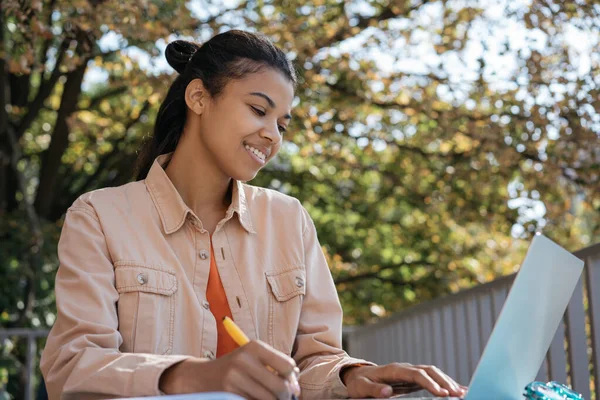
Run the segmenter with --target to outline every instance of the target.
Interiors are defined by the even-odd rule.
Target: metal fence
[[[515,274],[461,292],[417,305],[380,322],[368,326],[346,329],[345,334],[345,346],[353,356],[370,360],[377,363],[387,363],[398,361],[420,364],[436,365],[463,384],[468,384],[510,288]],[[537,379],[543,381],[554,380],[569,384],[586,398],[600,399],[600,390],[597,386],[600,381],[600,243],[573,253],[585,262],[584,273],[579,281],[538,375]]]
[[[32,378],[36,375],[37,363],[37,355],[38,351],[37,346],[37,338],[48,336],[49,330],[41,329],[24,329],[16,328],[14,329],[0,329],[0,344],[3,344],[6,339],[14,337],[24,337],[27,341],[27,348],[25,370],[23,378],[25,383],[24,394],[24,398],[27,400],[32,400],[35,396],[34,379]],[[0,395],[2,395],[3,388],[0,384]]]

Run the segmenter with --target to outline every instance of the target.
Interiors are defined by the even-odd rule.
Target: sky
[[[458,9],[473,3],[481,4],[485,10],[483,18],[478,18],[470,28],[470,38],[464,50],[459,52],[448,52],[440,56],[435,52],[432,45],[438,36],[436,31],[442,27],[442,2],[432,2],[421,7],[419,11],[411,14],[411,19],[398,19],[390,22],[390,32],[400,33],[409,29],[413,32],[409,43],[402,34],[386,48],[365,47],[364,43],[371,36],[383,35],[376,28],[370,28],[332,48],[324,49],[316,58],[348,52],[376,62],[382,75],[402,72],[416,74],[426,74],[432,71],[437,71],[446,75],[450,86],[441,85],[437,93],[444,100],[474,108],[474,102],[468,99],[470,84],[478,78],[479,58],[485,57],[486,63],[484,78],[492,84],[492,88],[500,91],[517,87],[513,77],[519,66],[519,53],[526,57],[532,49],[543,53],[549,39],[545,33],[538,29],[527,29],[517,17],[505,18],[504,9],[508,6],[517,11],[528,7],[530,0],[448,0],[447,5]],[[589,74],[592,62],[598,62],[599,55],[592,51],[600,39],[569,24],[566,28],[566,43],[579,76]],[[520,183],[514,181],[508,189],[513,199],[509,201],[510,207],[519,208],[522,223],[536,218],[541,227],[544,223],[545,206],[541,200],[520,197]],[[154,73],[171,71],[163,55],[167,42],[161,39],[156,43],[161,55],[154,58],[134,47],[128,47],[123,51],[137,61],[142,68]],[[100,40],[99,45],[103,51],[126,47],[123,38],[113,32],[107,32]],[[84,80],[84,90],[96,83],[105,81],[108,75],[97,66],[89,68]],[[197,18],[206,18],[208,12],[217,13],[217,8],[210,9],[202,0],[191,0],[187,6]],[[348,13],[367,16],[375,12],[366,2],[356,1],[345,7]],[[524,234],[522,225],[518,224],[513,227],[513,236]],[[233,0],[224,0],[223,5],[230,9],[238,3]],[[502,54],[503,42],[508,42],[513,51]],[[550,139],[557,138],[557,131],[551,129],[547,132]],[[568,89],[558,87],[555,94]],[[551,103],[552,99],[548,93],[546,100]],[[204,38],[186,38],[198,41]],[[379,90],[376,83],[372,90]],[[526,99],[528,93],[520,93]],[[171,36],[169,41],[180,37]]]
[[[442,63],[449,74],[450,81],[457,84],[478,79],[478,60],[484,53],[489,66],[484,77],[489,82],[497,82],[500,88],[505,86],[517,67],[517,55],[513,52],[501,55],[502,44],[506,39],[514,50],[527,53],[532,49],[543,51],[547,41],[547,35],[540,30],[529,30],[525,28],[523,21],[519,21],[514,17],[508,20],[503,14],[507,2],[515,9],[527,7],[530,2],[525,0],[477,0],[485,7],[484,20],[480,19],[470,28],[470,35],[478,40],[470,40],[465,50],[459,53],[449,52],[440,57],[433,50],[431,44],[435,42],[436,30],[442,27],[441,23],[443,8],[441,2],[435,2],[424,5],[419,12],[413,13],[413,20],[399,19],[390,23],[390,30],[402,31],[416,24],[430,29],[418,29],[408,45],[402,36],[391,49],[370,48],[366,57],[376,61],[382,72],[386,73],[401,72],[423,74],[428,73],[433,67]],[[575,56],[579,76],[590,72],[592,47],[599,40],[588,33],[567,25],[567,44]],[[142,67],[154,72],[169,71],[169,67],[162,54],[155,58],[134,47],[128,47],[125,52],[138,61]],[[357,52],[369,36],[377,34],[375,29],[368,28],[360,35],[345,41],[339,46],[328,51],[337,52]],[[101,38],[99,44],[103,51],[122,47],[122,38],[113,32],[109,32]],[[200,19],[207,16],[206,7],[201,0],[192,0],[188,4],[191,13]],[[85,84],[88,85],[105,80],[106,76],[100,69],[93,67],[86,76]],[[366,2],[357,2],[356,6],[346,8],[351,12],[369,16],[372,12]],[[157,41],[157,48],[163,53],[167,43],[162,39]],[[458,7],[470,2],[462,1],[449,1],[448,4]],[[234,7],[237,1],[223,0],[223,6]],[[485,51],[480,39],[489,47]],[[173,35],[170,40],[178,38]]]

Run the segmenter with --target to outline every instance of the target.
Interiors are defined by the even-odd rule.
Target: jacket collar
[[[199,219],[190,208],[186,205],[164,170],[164,165],[170,160],[172,153],[161,155],[155,159],[147,176],[145,182],[153,202],[158,212],[165,233],[170,234],[180,229],[184,223],[188,213]],[[232,219],[233,214],[237,213],[240,223],[245,230],[250,233],[256,233],[253,228],[251,216],[246,197],[243,185],[240,181],[232,180],[233,189],[232,192],[232,202],[226,213],[226,220]]]

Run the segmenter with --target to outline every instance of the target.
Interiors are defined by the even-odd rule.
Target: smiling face
[[[189,109],[188,122],[199,135],[199,145],[203,147],[201,154],[211,158],[218,169],[226,176],[241,181],[248,181],[253,179],[261,168],[274,158],[281,148],[282,137],[290,122],[291,107],[294,96],[293,84],[282,74],[272,69],[266,70],[250,74],[240,79],[230,81],[216,98],[211,98],[199,79],[190,82],[186,90],[186,102]]]

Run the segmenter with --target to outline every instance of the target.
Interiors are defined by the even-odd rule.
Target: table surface
[[[211,393],[202,393],[182,395],[171,395],[156,397],[130,398],[124,400],[242,400],[244,399],[231,393],[217,392]],[[394,396],[393,399],[410,400],[460,400],[459,398],[453,397],[447,397],[443,398],[435,397],[408,397],[411,395],[402,395],[398,396]],[[357,400],[367,400],[367,399],[354,399]],[[371,400],[375,399],[368,399]]]

